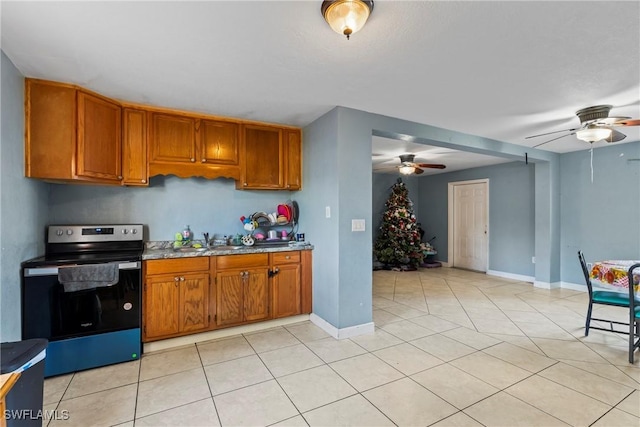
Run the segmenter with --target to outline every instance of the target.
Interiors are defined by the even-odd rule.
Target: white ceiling
[[[321,1],[233,1],[41,2],[1,1],[1,48],[25,76],[72,82],[108,96],[134,102],[270,122],[304,126],[338,105],[413,121],[515,144],[532,146],[545,139],[524,140],[525,136],[578,126],[575,110],[593,105],[613,104],[611,115],[640,117],[640,1],[618,1],[377,1],[367,26],[349,40],[331,31],[320,14]],[[418,153],[418,160],[444,162],[449,170],[486,160],[467,153],[446,154],[442,148],[416,147],[374,137],[374,152],[393,162],[401,150]],[[570,135],[539,148],[557,152],[566,152],[590,148]],[[619,129],[628,136],[622,143],[640,140],[640,126]],[[373,156],[374,165],[385,159]]]

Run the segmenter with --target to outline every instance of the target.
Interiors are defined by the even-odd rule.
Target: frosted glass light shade
[[[401,174],[408,175],[412,174],[414,171],[415,170],[413,166],[402,166],[398,169]]]
[[[606,139],[610,137],[612,132],[610,128],[603,128],[595,126],[590,126],[577,132],[576,133],[576,137],[581,140],[590,143]]]
[[[324,17],[327,22],[334,31],[340,34],[344,34],[349,39],[350,35],[359,31],[365,24],[373,8],[373,2],[360,0],[334,0],[332,1],[324,1],[321,10]]]

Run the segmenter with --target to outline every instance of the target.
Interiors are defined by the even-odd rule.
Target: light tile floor
[[[542,290],[529,284],[446,267],[409,272],[373,271],[373,318],[376,325],[375,334],[337,341],[310,322],[306,322],[144,355],[141,360],[52,378],[45,381],[45,410],[68,411],[69,420],[50,420],[49,426],[117,425],[122,426],[394,426],[640,426],[640,365],[627,363],[626,337],[595,330],[583,337],[587,294],[564,289]],[[613,308],[596,308],[596,312],[625,319],[625,311]]]

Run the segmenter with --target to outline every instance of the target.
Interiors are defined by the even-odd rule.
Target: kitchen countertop
[[[308,243],[300,244],[300,243],[272,245],[267,244],[263,245],[245,246],[240,247],[224,246],[212,247],[208,248],[204,247],[198,249],[194,248],[181,248],[177,250],[173,249],[172,244],[168,245],[156,242],[148,242],[142,256],[143,260],[165,259],[210,256],[243,254],[266,253],[291,251],[306,250],[313,250],[313,246]]]

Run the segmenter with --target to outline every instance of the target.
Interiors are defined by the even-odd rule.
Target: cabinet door
[[[243,312],[244,310],[243,300],[244,296],[244,270],[230,270],[221,272],[216,275],[216,322],[218,326],[240,323],[244,320]]]
[[[194,163],[196,154],[195,149],[195,118],[156,113],[152,113],[151,117],[150,154],[150,163],[155,162],[184,163]]]
[[[92,178],[101,181],[111,181],[118,182],[122,180],[121,171],[121,107],[116,104],[78,90],[78,122],[77,157],[76,174],[80,177]]]
[[[287,190],[300,190],[302,186],[302,163],[301,130],[287,130],[285,133],[285,153],[286,155],[285,186]]]
[[[145,111],[126,108],[123,111],[123,136],[122,145],[123,153],[122,157],[123,163],[122,171],[123,175],[123,184],[135,186],[148,186],[147,151],[147,114]]]
[[[199,330],[207,328],[209,323],[208,318],[208,273],[194,273],[190,274],[180,274],[180,300],[179,305],[180,317],[180,323],[179,328],[180,332],[187,332]]]
[[[241,171],[241,181],[238,185],[238,188],[249,189],[280,189],[284,188],[284,156],[282,130],[278,128],[254,125],[243,125],[244,160]]]
[[[272,278],[273,292],[273,317],[278,318],[300,314],[301,278],[300,272],[301,272],[300,264],[285,265],[276,266],[278,273]]]
[[[146,339],[175,334],[179,332],[179,298],[180,294],[179,289],[180,284],[178,275],[161,275],[146,278],[145,291],[144,320],[144,337]]]
[[[235,165],[239,165],[239,146],[240,134],[239,125],[235,123],[206,120],[201,120],[199,130],[200,162],[210,164]]]
[[[77,128],[76,99],[76,90],[69,86],[26,78],[25,86],[25,176],[34,178],[49,179],[73,179],[75,170],[74,158],[76,147]]]
[[[248,274],[245,279],[244,303],[245,321],[252,321],[266,319],[270,317],[269,308],[269,297],[270,297],[268,285],[268,268],[255,269],[247,270]]]

